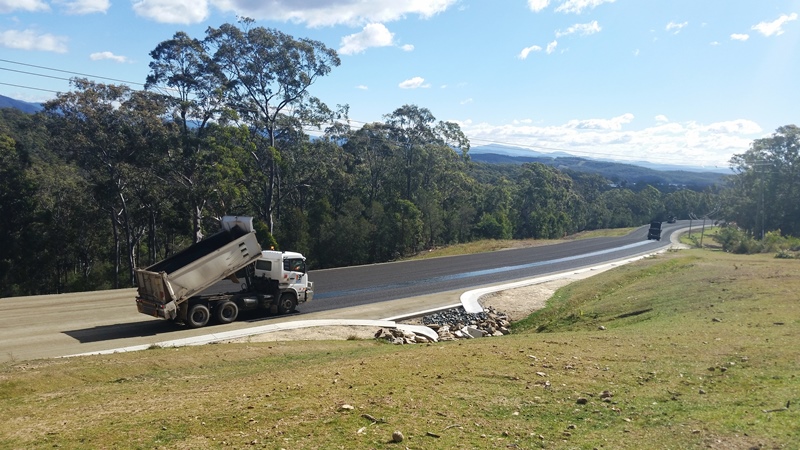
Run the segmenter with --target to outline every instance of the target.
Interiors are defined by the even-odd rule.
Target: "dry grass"
[[[632,448],[795,448],[800,439],[800,380],[797,351],[800,336],[799,261],[759,256],[740,256],[694,250],[669,254],[610,271],[560,289],[546,308],[522,323],[507,337],[403,347],[365,340],[226,344],[174,349],[153,349],[136,353],[0,365],[0,448],[285,448],[289,449],[374,448]],[[406,439],[398,445],[390,442],[393,430],[401,431]]]

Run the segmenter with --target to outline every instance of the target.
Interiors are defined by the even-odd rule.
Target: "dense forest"
[[[73,78],[71,90],[46,103],[43,111],[31,114],[8,108],[0,110],[0,297],[132,286],[134,268],[147,266],[216,231],[223,214],[255,216],[262,246],[304,252],[313,269],[389,261],[433,247],[482,239],[556,238],[583,230],[636,226],[670,217],[711,216],[736,222],[754,236],[775,229],[790,234],[800,233],[800,201],[797,126],[782,127],[771,137],[755,141],[747,152],[730,161],[736,172],[722,185],[698,191],[678,188],[662,191],[650,185],[615,183],[597,174],[559,169],[539,163],[503,165],[472,162],[469,140],[456,124],[438,121],[427,108],[406,104],[385,115],[382,121],[351,128],[346,105],[332,109],[310,93],[314,82],[341,64],[337,54],[319,42],[296,38],[243,21],[209,29],[202,41],[180,32],[154,48],[145,90]]]

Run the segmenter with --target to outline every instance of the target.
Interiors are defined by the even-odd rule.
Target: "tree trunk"
[[[202,206],[196,201],[194,201],[193,210],[193,219],[194,239],[194,243],[198,243],[202,240],[204,236],[202,230]]]
[[[135,240],[131,229],[130,220],[127,208],[127,203],[122,192],[119,195],[122,207],[121,212],[124,224],[124,228],[126,241],[126,256],[128,264],[128,273],[130,286],[134,286],[136,281],[134,270],[136,266],[135,245]]]
[[[116,290],[120,287],[119,282],[120,260],[120,250],[119,233],[117,225],[117,220],[114,208],[111,208],[110,211],[112,227],[113,238],[114,244],[114,271],[113,286]]]

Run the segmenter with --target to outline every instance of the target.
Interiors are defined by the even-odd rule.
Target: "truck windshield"
[[[306,273],[305,262],[303,259],[296,258],[296,259],[291,258],[283,260],[284,267],[282,268],[286,271],[302,272]]]

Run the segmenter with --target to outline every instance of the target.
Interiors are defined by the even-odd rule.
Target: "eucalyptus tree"
[[[405,105],[384,116],[385,122],[382,128],[375,128],[385,136],[382,143],[369,142],[382,154],[392,153],[390,175],[395,181],[388,180],[386,186],[394,186],[399,198],[415,206],[393,202],[394,198],[389,198],[388,206],[394,204],[399,212],[405,211],[422,218],[424,224],[420,243],[428,247],[456,240],[456,236],[464,237],[462,233],[447,233],[453,223],[458,223],[468,209],[467,204],[475,202],[473,184],[464,177],[469,165],[469,140],[457,124],[449,122],[437,122],[430,110],[414,105]],[[420,248],[412,248],[404,251],[416,251]]]
[[[578,227],[575,218],[579,216],[585,206],[582,198],[569,176],[552,167],[539,163],[527,163],[522,166],[522,170],[517,180],[517,188],[514,194],[515,230],[515,238],[560,238],[565,234],[577,231]]]
[[[647,185],[644,189],[636,193],[636,203],[632,205],[636,219],[641,225],[655,220],[660,221],[667,220],[666,214],[664,210],[664,204],[662,200],[662,195],[660,191],[651,185]]]
[[[589,228],[593,229],[612,228],[621,228],[642,225],[641,220],[635,216],[633,205],[638,201],[635,193],[629,189],[623,188],[615,188],[604,192],[590,205],[589,222]]]
[[[420,185],[418,176],[423,172],[422,154],[425,147],[438,141],[434,132],[435,118],[429,109],[419,107],[415,105],[405,105],[384,116],[386,124],[390,131],[390,137],[400,150],[399,159],[404,182],[402,196],[405,200],[412,201]]]
[[[3,237],[3,245],[0,245],[0,297],[29,293],[24,285],[29,275],[26,271],[29,267],[25,263],[27,254],[29,231],[34,227],[34,220],[36,184],[27,173],[28,164],[25,157],[17,151],[15,139],[0,131],[0,232]]]
[[[114,252],[113,261],[114,287],[120,287],[119,275],[122,269],[121,259],[124,254],[130,283],[133,283],[133,269],[137,266],[136,250],[145,228],[137,216],[140,204],[131,187],[147,173],[152,171],[169,133],[168,125],[162,119],[164,107],[159,98],[144,91],[133,91],[128,86],[102,84],[83,79],[72,79],[73,91],[61,94],[45,104],[45,111],[51,121],[52,146],[66,161],[75,163],[92,188],[93,199],[104,213],[111,228]]]
[[[235,160],[219,154],[208,141],[209,127],[227,118],[226,92],[229,82],[210,54],[205,42],[189,37],[185,32],[178,32],[170,39],[159,43],[150,54],[152,60],[149,65],[151,71],[147,78],[145,88],[162,93],[170,108],[171,120],[178,125],[179,131],[175,144],[176,149],[167,154],[165,167],[170,179],[181,188],[180,198],[187,202],[191,212],[194,243],[203,239],[203,220],[206,210],[220,190],[219,181],[222,175],[237,170]]]
[[[479,219],[475,227],[476,235],[482,238],[493,239],[511,239],[513,235],[513,226],[511,221],[512,195],[513,183],[504,177],[502,177],[494,184],[485,186],[481,195]]]
[[[352,163],[348,167],[349,172],[357,179],[361,192],[362,201],[366,204],[370,204],[380,198],[391,198],[390,190],[393,161],[397,146],[390,136],[391,128],[384,124],[377,122],[366,124],[360,128],[347,134],[342,145],[343,149],[351,158]]]
[[[259,181],[262,197],[261,215],[272,233],[274,227],[273,212],[277,203],[276,190],[279,177],[278,163],[281,151],[277,147],[281,132],[287,132],[281,126],[286,123],[283,116],[291,116],[297,119],[295,123],[303,126],[320,124],[331,120],[336,116],[321,100],[311,95],[309,89],[318,79],[329,74],[333,68],[340,65],[340,60],[336,52],[318,41],[304,38],[298,39],[274,29],[254,26],[253,19],[244,18],[239,21],[239,26],[224,23],[219,29],[211,28],[207,29],[205,42],[214,50],[214,59],[229,81],[228,101],[246,123],[258,134],[263,134],[265,138],[251,155],[262,170],[263,178]]]
[[[706,211],[703,205],[703,197],[702,193],[688,189],[680,189],[663,195],[663,200],[664,210],[667,216],[671,216],[681,219],[688,219],[691,214],[701,214]]]
[[[763,237],[766,231],[780,230],[782,234],[800,236],[800,127],[793,125],[786,125],[778,128],[770,137],[756,139],[745,153],[734,155],[730,163],[735,172],[731,184],[731,190],[726,197],[731,202],[735,202],[732,208],[731,218],[756,236]]]

